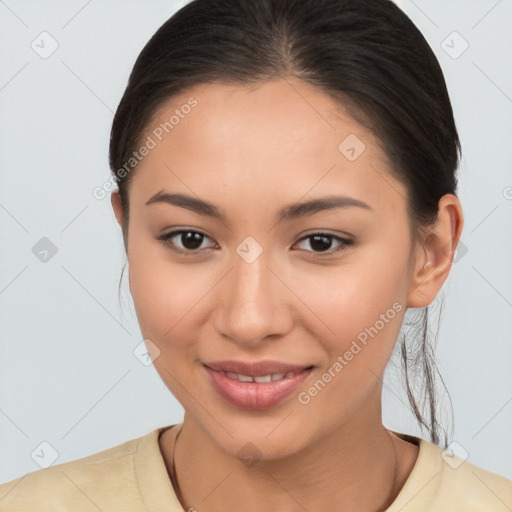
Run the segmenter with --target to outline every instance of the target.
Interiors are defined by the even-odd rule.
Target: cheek
[[[323,274],[316,273],[315,277],[303,282],[304,287],[297,292],[299,296],[307,297],[307,304],[315,315],[315,326],[310,325],[311,334],[321,333],[323,337],[322,343],[329,354],[330,362],[334,362],[338,356],[345,356],[351,367],[363,366],[372,368],[375,373],[380,373],[387,363],[395,345],[406,309],[405,304],[407,288],[406,276],[407,254],[404,249],[399,252],[388,247],[378,251],[372,246],[372,250],[362,251],[352,260],[347,259],[345,264],[336,269],[331,268]]]
[[[143,337],[161,339],[161,333],[171,328],[175,321],[175,317],[179,312],[177,307],[180,303],[180,291],[187,289],[179,279],[179,272],[170,273],[169,265],[165,265],[162,258],[158,257],[159,247],[153,247],[153,241],[147,247],[137,242],[137,237],[132,237],[134,242],[130,247],[129,261],[130,281],[130,289]]]
[[[166,350],[170,344],[182,343],[187,344],[192,333],[196,333],[199,327],[205,320],[201,315],[202,308],[198,307],[215,285],[215,278],[212,274],[212,269],[207,266],[190,264],[177,264],[166,257],[165,249],[157,247],[143,250],[134,246],[130,254],[130,288],[142,334],[149,339],[154,339],[162,351]]]
[[[148,339],[158,347],[159,353],[153,361],[154,366],[163,381],[175,397],[182,403],[188,403],[190,396],[183,389],[194,389],[194,375],[190,370],[196,355],[197,333],[205,319],[199,316],[201,309],[196,304],[207,294],[209,288],[205,280],[193,276],[193,271],[169,262],[157,248],[154,252],[134,250],[130,256],[130,271],[131,291],[141,332],[144,339]]]
[[[351,417],[371,395],[376,400],[380,397],[375,392],[381,381],[385,369],[392,354],[406,308],[396,291],[396,281],[394,276],[389,274],[383,276],[376,272],[357,272],[356,268],[335,279],[326,280],[323,288],[318,281],[314,288],[310,288],[308,298],[312,300],[308,304],[321,320],[316,317],[309,326],[310,333],[323,348],[327,355],[325,366],[319,369],[317,378],[309,388],[304,390],[298,398],[299,403],[304,405],[310,416],[326,418],[325,411],[330,411],[330,421]],[[325,333],[321,338],[317,335],[321,332]]]

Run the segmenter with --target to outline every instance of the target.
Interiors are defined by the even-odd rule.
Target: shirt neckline
[[[140,438],[135,451],[134,458],[135,471],[140,493],[147,508],[148,512],[185,512],[177,497],[173,486],[168,474],[164,459],[159,447],[159,437],[165,431],[180,424],[172,424],[155,429],[147,435]],[[416,461],[409,475],[397,496],[385,512],[398,512],[420,493],[441,471],[441,459],[438,446],[421,438],[390,430],[394,434],[406,441],[417,445],[419,449]]]
[[[163,456],[160,450],[159,439],[161,433],[179,424],[174,424],[155,429],[147,435],[140,438],[135,451],[134,458],[135,472],[140,494],[148,512],[185,512],[175,493],[172,483],[169,477]]]
[[[435,444],[417,437],[390,430],[393,433],[404,440],[412,443],[418,445],[419,449],[416,461],[404,484],[395,499],[384,512],[398,512],[404,509],[406,505],[420,494],[441,472],[442,467],[441,448]]]

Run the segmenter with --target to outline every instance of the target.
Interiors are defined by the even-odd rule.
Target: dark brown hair
[[[357,121],[369,127],[377,137],[388,158],[390,171],[405,184],[408,194],[407,200],[413,236],[437,219],[438,200],[446,193],[456,194],[457,182],[456,174],[461,150],[450,101],[442,70],[430,46],[412,21],[390,0],[192,0],[165,22],[154,34],[138,56],[113,121],[110,144],[110,167],[119,187],[125,221],[123,232],[126,246],[129,214],[128,190],[135,171],[120,173],[136,149],[157,110],[173,96],[195,85],[219,82],[237,84],[250,84],[294,76],[317,87],[347,108]],[[428,336],[428,307],[421,309],[422,318],[412,343],[402,338],[401,352],[409,401],[421,428],[427,430],[432,442],[439,444],[438,404],[435,386],[436,366],[433,352],[434,342]],[[421,397],[415,398],[411,385],[412,376],[419,368],[422,380]]]

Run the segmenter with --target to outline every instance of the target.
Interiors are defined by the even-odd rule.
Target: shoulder
[[[498,511],[512,511],[512,481],[503,476],[482,468],[468,461],[456,456],[451,455],[437,446],[440,457],[444,455],[439,474],[439,488],[440,496],[450,503],[467,503],[466,510],[471,511],[489,510]]]
[[[0,485],[0,512],[28,511],[35,512],[69,510],[95,510],[102,509],[102,505],[115,503],[118,496],[122,496],[122,506],[131,502],[134,507],[123,508],[126,510],[135,510],[138,500],[136,467],[134,454],[159,431],[153,432],[102,451],[85,457],[28,473],[20,477]]]
[[[456,510],[464,510],[464,512],[478,512],[490,510],[494,512],[510,512],[512,508],[512,481],[500,475],[482,468],[453,453],[425,440],[413,437],[418,443],[420,448],[416,463],[409,477],[397,498],[387,512],[393,512],[400,510],[404,512],[445,512]]]

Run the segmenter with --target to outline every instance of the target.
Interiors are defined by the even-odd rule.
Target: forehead
[[[297,79],[288,78],[251,85],[216,83],[203,84],[190,88],[162,104],[150,122],[142,140],[153,139],[154,146],[138,165],[135,178],[134,199],[142,201],[162,189],[178,189],[204,197],[220,196],[232,189],[249,201],[252,196],[259,196],[260,204],[265,198],[287,203],[308,194],[314,195],[337,192],[355,196],[362,195],[382,203],[405,199],[404,187],[389,175],[386,157],[374,134],[351,117],[344,107],[315,87]]]
[[[261,144],[254,145],[254,139],[270,144],[265,150],[274,149],[296,144],[298,140],[310,143],[304,150],[322,145],[338,156],[338,144],[348,135],[356,133],[371,144],[375,144],[374,134],[351,117],[343,105],[314,86],[296,78],[289,77],[250,85],[230,84],[219,82],[197,85],[165,102],[157,111],[151,122],[151,128],[163,125],[176,113],[179,117],[175,116],[170,134],[188,136],[187,125],[193,124],[194,135],[205,143],[215,143],[223,139],[227,141],[238,135],[237,145],[243,149],[263,149]],[[192,97],[198,104],[192,109],[187,108]],[[187,118],[192,118],[193,122],[185,122]],[[182,114],[183,109],[189,113]]]

